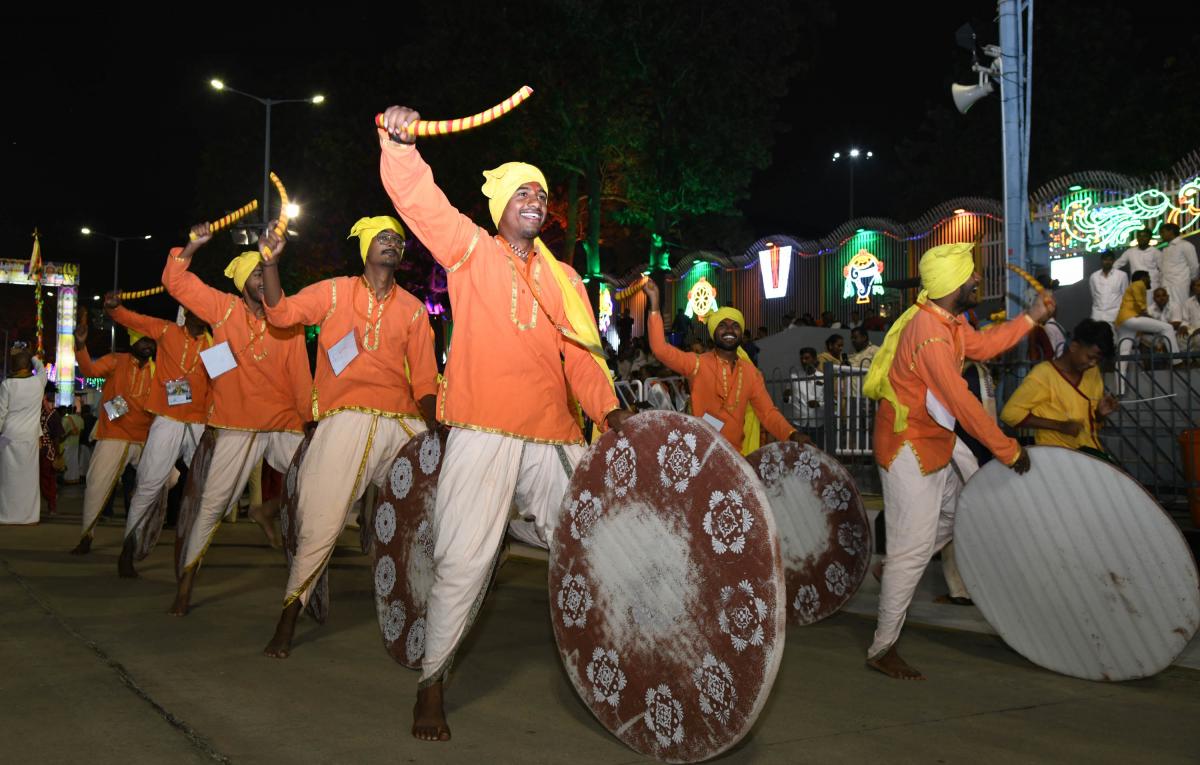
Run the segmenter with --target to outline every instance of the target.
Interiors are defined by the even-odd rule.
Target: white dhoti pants
[[[286,472],[297,448],[303,440],[302,434],[282,431],[260,432],[216,428],[212,457],[196,516],[188,536],[184,570],[188,571],[199,564],[230,505],[236,502],[246,485],[250,472],[259,461],[265,458],[277,471]]]
[[[82,522],[82,537],[91,537],[102,510],[119,481],[127,465],[138,466],[143,449],[143,444],[111,439],[99,439],[95,443],[86,476]]]
[[[887,549],[880,591],[877,626],[873,642],[867,654],[868,658],[878,658],[894,645],[898,638],[916,588],[931,558],[951,540],[958,496],[965,481],[979,469],[975,457],[961,440],[956,439],[951,462],[941,469],[923,476],[913,448],[906,444],[887,470],[880,468],[884,497]]]
[[[152,422],[142,456],[137,467],[137,486],[126,517],[125,532],[126,539],[139,528],[146,514],[159,499],[163,488],[175,472],[174,482],[179,479],[174,466],[180,457],[189,465],[204,430],[204,424],[186,423],[159,414]]]
[[[427,608],[425,646],[420,685],[425,686],[444,679],[457,648],[481,604],[514,501],[522,517],[533,520],[543,539],[553,534],[560,505],[573,470],[586,452],[585,446],[537,444],[508,436],[458,428],[451,430],[439,480],[435,516],[435,577]]]
[[[321,420],[304,456],[297,479],[299,498],[296,511],[297,549],[292,559],[284,602],[285,608],[298,599],[306,606],[311,593],[311,585],[324,569],[353,508],[370,483],[382,486],[401,447],[415,434],[426,430],[424,423],[418,418],[403,420],[355,411],[342,411]]]
[[[0,447],[0,524],[26,525],[39,523],[41,506],[39,451],[39,442],[35,439],[10,442]]]
[[[1136,349],[1136,337],[1138,333],[1145,333],[1162,337],[1167,343],[1172,354],[1177,353],[1179,349],[1175,330],[1169,323],[1148,317],[1140,316],[1125,320],[1118,328],[1117,333],[1118,355],[1133,353]]]

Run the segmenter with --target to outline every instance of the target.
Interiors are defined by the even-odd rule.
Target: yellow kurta
[[[1057,431],[1034,428],[1035,442],[1039,445],[1061,446],[1073,449],[1088,448],[1103,451],[1098,438],[1099,426],[1096,415],[1097,406],[1104,396],[1103,378],[1095,366],[1083,374],[1078,388],[1068,381],[1052,362],[1047,361],[1036,365],[1010,398],[1001,413],[1002,422],[1016,428],[1028,415],[1055,420],[1068,420],[1081,423],[1082,427],[1077,436],[1073,437]]]

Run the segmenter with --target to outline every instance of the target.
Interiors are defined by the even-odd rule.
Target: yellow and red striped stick
[[[441,135],[460,132],[480,126],[506,114],[533,94],[533,88],[526,85],[504,101],[484,111],[468,117],[442,121],[418,120],[407,125],[407,132],[411,135],[422,137]],[[377,114],[375,120],[377,127],[383,128],[384,114]]]
[[[251,212],[255,211],[258,206],[258,200],[253,200],[241,208],[232,212],[209,224],[210,233],[214,233],[230,225]],[[189,232],[189,240],[195,241],[195,235]]]
[[[279,177],[272,171],[269,176],[280,195],[281,201],[281,205],[280,214],[275,227],[275,234],[282,239],[286,233],[288,220],[287,209],[289,202],[286,190]],[[262,251],[262,256],[264,260],[271,260],[273,256],[270,247],[264,244]]]
[[[118,293],[118,297],[122,300],[128,300],[141,298],[161,293],[165,291],[165,287],[161,285],[160,286],[143,290],[122,292]]]
[[[1035,278],[1025,270],[1011,263],[1006,263],[1006,267],[1018,275],[1022,278],[1039,293],[1044,292],[1044,286]]]

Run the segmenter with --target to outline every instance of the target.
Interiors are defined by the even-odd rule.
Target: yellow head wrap
[[[748,455],[760,448],[761,440],[761,424],[752,407],[748,406],[745,413],[743,432],[743,439],[741,451],[743,455]],[[715,337],[715,333],[720,323],[726,319],[733,319],[744,331],[745,327],[744,315],[737,309],[726,306],[709,314],[706,319],[706,324],[710,337]],[[751,361],[749,356],[740,344],[737,349],[738,358]]]
[[[570,326],[571,334],[566,337],[589,351],[606,379],[612,380],[602,349],[598,328],[588,302],[579,295],[560,264],[539,237],[534,240],[534,245],[546,264],[561,294],[566,318]],[[498,226],[501,215],[513,195],[521,185],[536,181],[548,194],[548,187],[542,172],[533,165],[517,162],[509,162],[491,170],[484,171],[485,182],[482,187],[482,192],[489,200],[489,210],[494,223]]]
[[[396,232],[402,237],[406,237],[406,232],[398,220],[389,216],[361,217],[353,226],[348,237],[359,236],[360,252],[364,264],[371,243],[376,235],[382,231],[389,230]]]
[[[133,329],[127,328],[128,337],[130,346],[134,344],[145,335]]]
[[[238,291],[242,291],[249,276],[261,262],[261,254],[257,251],[247,251],[230,261],[223,274],[232,279]]]
[[[900,403],[889,379],[889,374],[903,329],[912,319],[920,309],[921,304],[950,295],[964,285],[974,272],[973,243],[951,243],[932,248],[923,255],[919,263],[919,270],[922,286],[915,305],[908,308],[896,321],[887,334],[881,348],[872,361],[863,386],[864,393],[871,399],[886,399],[895,410],[894,432],[900,433],[907,428],[908,407]]]

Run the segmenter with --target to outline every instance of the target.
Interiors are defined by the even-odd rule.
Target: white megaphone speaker
[[[987,76],[981,73],[979,84],[969,86],[957,84],[952,84],[951,89],[952,98],[958,111],[964,114],[969,110],[974,103],[992,93],[995,89]]]

